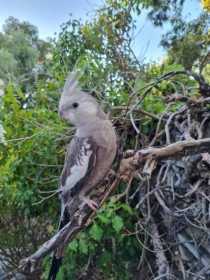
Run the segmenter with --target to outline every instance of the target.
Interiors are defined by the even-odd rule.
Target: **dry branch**
[[[137,159],[141,160],[154,159],[158,160],[159,159],[167,159],[176,158],[176,159],[181,157],[191,155],[205,152],[210,151],[210,138],[204,138],[206,139],[193,140],[189,140],[177,142],[164,147],[158,148],[153,148],[143,149],[139,151],[136,152],[134,158]]]

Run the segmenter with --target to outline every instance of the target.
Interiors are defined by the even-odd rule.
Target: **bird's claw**
[[[90,199],[86,197],[83,197],[82,199],[84,203],[90,207],[93,211],[96,211],[97,210],[99,206],[98,203],[93,200]]]

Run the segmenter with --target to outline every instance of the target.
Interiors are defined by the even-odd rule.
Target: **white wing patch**
[[[82,147],[81,147],[79,159],[75,162],[75,165],[71,167],[70,171],[70,175],[67,177],[65,185],[61,187],[65,193],[66,190],[67,191],[71,190],[82,178],[84,178],[88,170],[90,156],[92,155],[93,151],[90,150],[90,144],[88,144],[87,140],[85,140]],[[86,153],[85,151],[86,149]]]

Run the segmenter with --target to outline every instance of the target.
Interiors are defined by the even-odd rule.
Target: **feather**
[[[64,258],[60,257],[62,258],[56,258],[55,254],[53,257],[51,268],[49,273],[48,280],[55,280],[58,272],[59,272],[60,267],[62,264],[62,259]]]
[[[54,253],[53,256],[52,262],[48,278],[48,280],[55,280],[60,268],[62,264],[62,261],[63,257],[58,257],[57,258],[56,253]],[[70,221],[70,217],[67,208],[63,211],[63,212],[62,216],[60,220],[59,230],[60,230]]]
[[[79,93],[81,90],[80,86],[79,88],[78,79],[79,73],[77,72],[70,72],[68,76],[64,85],[63,91],[63,95],[71,95]]]
[[[94,164],[96,160],[96,154],[97,146],[91,138],[84,138],[74,137],[71,143],[68,148],[64,166],[61,176],[61,188],[63,196],[65,196],[65,193],[69,193],[72,196],[76,195],[79,192],[84,179],[87,179],[88,172],[90,169],[94,170]]]

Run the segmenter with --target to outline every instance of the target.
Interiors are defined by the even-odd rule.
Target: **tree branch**
[[[134,158],[137,159],[143,160],[152,159],[172,159],[170,158],[176,159],[184,156],[196,154],[210,151],[210,138],[204,138],[206,139],[193,140],[189,140],[176,142],[167,146],[159,148],[153,148],[153,147],[145,149],[138,151],[134,154]]]

